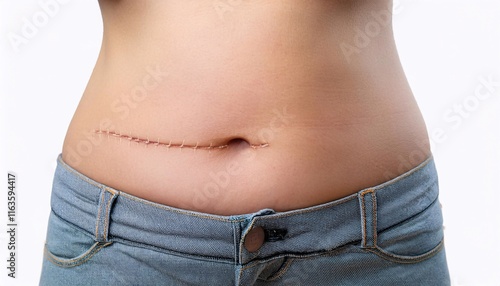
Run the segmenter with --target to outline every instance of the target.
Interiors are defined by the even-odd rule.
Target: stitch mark
[[[187,148],[193,149],[194,152],[198,149],[206,150],[210,151],[216,149],[220,150],[228,148],[231,144],[218,145],[214,145],[211,141],[209,145],[201,145],[197,141],[195,145],[186,144],[184,139],[181,143],[172,143],[172,139],[167,143],[161,142],[159,137],[156,141],[150,141],[149,137],[143,138],[132,136],[131,132],[129,135],[125,135],[118,131],[110,131],[108,128],[105,132],[100,129],[96,129],[91,131],[100,136],[104,133],[107,135],[108,141],[110,136],[116,138],[121,142],[122,138],[128,140],[130,147],[130,143],[133,142],[137,143],[137,145],[142,144],[146,147],[150,144],[154,145],[155,147],[162,146],[167,148],[168,151],[171,148],[179,148],[182,152],[182,149]],[[265,143],[257,144],[249,144],[247,145],[253,149],[257,149],[269,147],[269,143]],[[240,141],[240,139],[234,139],[230,141]]]
[[[95,131],[95,134],[96,132],[99,136],[99,140],[101,140],[102,131],[100,127],[99,130]]]

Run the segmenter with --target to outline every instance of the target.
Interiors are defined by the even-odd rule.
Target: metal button
[[[260,249],[260,248],[263,244],[265,239],[265,233],[263,228],[259,226],[256,226],[249,231],[245,238],[244,242],[244,246],[248,252],[254,252]]]

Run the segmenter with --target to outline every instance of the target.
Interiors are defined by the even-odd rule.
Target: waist
[[[402,103],[411,100],[402,95],[394,97],[392,103],[333,104],[325,98],[321,107],[320,101],[274,100],[256,97],[235,99],[234,107],[228,104],[213,104],[203,109],[193,102],[170,114],[168,105],[146,105],[139,108],[123,120],[114,112],[102,112],[102,105],[81,103],[68,131],[63,150],[63,158],[70,165],[82,173],[109,186],[149,200],[180,208],[225,215],[271,208],[281,211],[310,206],[346,196],[364,188],[385,182],[409,170],[423,161],[430,155],[425,127],[416,104]],[[166,111],[161,114],[162,106]]]
[[[246,263],[254,259],[264,259],[271,256],[285,253],[301,255],[313,255],[366,239],[365,232],[382,231],[407,219],[421,212],[437,201],[438,195],[437,177],[433,160],[429,158],[410,171],[388,182],[324,204],[282,212],[278,212],[272,209],[263,209],[252,213],[223,216],[179,209],[145,200],[109,187],[93,180],[74,170],[59,158],[55,176],[51,204],[54,214],[89,233],[97,241],[104,243],[116,241],[137,244],[142,244],[175,254],[189,255],[202,259],[216,259],[229,262]],[[244,241],[256,228],[263,229],[262,240],[268,243],[259,246],[258,253],[251,253],[252,244]],[[206,247],[206,237],[210,238],[211,247]],[[317,237],[329,237],[318,241]],[[338,235],[338,230],[342,230],[342,235]]]

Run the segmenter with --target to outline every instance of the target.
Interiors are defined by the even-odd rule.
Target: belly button
[[[233,149],[245,149],[251,146],[251,144],[246,140],[242,138],[234,138],[230,140],[229,140],[227,144],[228,148]]]
[[[269,147],[269,143],[265,143],[253,144],[248,141],[245,139],[240,137],[236,137],[228,141],[226,145],[228,149],[237,150],[244,150],[249,148],[249,147],[253,149],[257,149]]]

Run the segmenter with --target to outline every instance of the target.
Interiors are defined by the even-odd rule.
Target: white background
[[[494,81],[500,82],[500,0],[472,0],[395,0],[394,22],[396,39],[404,67],[431,134],[442,132],[434,141],[433,149],[440,177],[441,199],[443,206],[447,256],[453,285],[500,285],[500,249],[497,245],[500,240],[500,204],[498,188],[500,177],[500,86],[496,87],[488,99],[478,100],[474,94],[481,82],[480,78],[492,77]],[[49,199],[56,158],[60,152],[66,130],[93,68],[100,45],[102,26],[97,1],[67,0],[58,2],[59,10],[46,18],[46,22],[27,41],[16,48],[9,39],[13,34],[21,35],[25,20],[33,22],[33,17],[44,12],[38,1],[30,0],[18,1],[0,0],[0,178],[0,241],[0,285],[38,285],[47,220],[49,212]],[[17,172],[17,215],[18,227],[17,240],[17,279],[7,278],[6,192],[8,171]],[[460,116],[461,123],[447,121],[445,116],[461,105],[466,107],[467,113]]]

